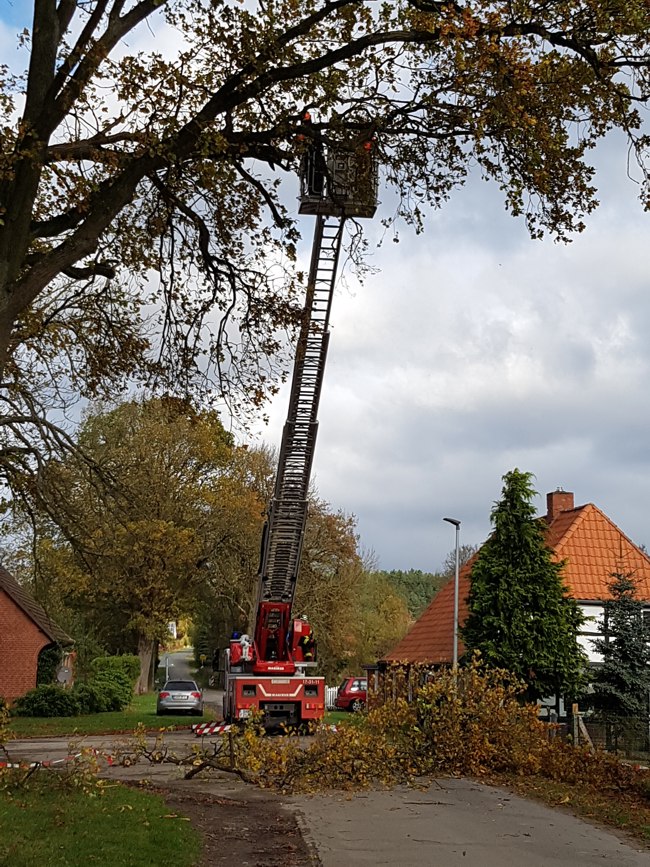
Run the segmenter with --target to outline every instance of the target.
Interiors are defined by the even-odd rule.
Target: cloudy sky
[[[314,476],[320,494],[334,506],[357,516],[361,547],[374,552],[381,568],[438,569],[454,542],[453,528],[441,521],[446,515],[462,520],[461,542],[481,543],[489,531],[489,510],[500,492],[502,474],[515,467],[535,473],[539,512],[545,512],[545,493],[559,487],[575,492],[576,504],[594,502],[636,542],[650,545],[649,509],[650,493],[650,259],[648,239],[650,220],[637,201],[638,186],[627,176],[626,143],[614,135],[595,153],[602,206],[589,220],[588,229],[568,246],[529,240],[524,224],[506,215],[498,191],[474,177],[443,210],[429,216],[425,233],[417,238],[404,229],[399,245],[381,237],[380,218],[392,212],[387,192],[376,219],[364,222],[374,244],[371,260],[379,272],[360,285],[349,273],[340,280],[332,311],[332,337],[320,412],[320,428]],[[14,52],[15,33],[32,4],[21,0],[0,0],[0,47],[5,60]],[[278,446],[289,398],[285,388],[271,406],[269,427],[258,426],[259,437]],[[314,218],[302,217],[306,264]],[[167,33],[158,25],[144,35],[160,48]]]
[[[628,178],[625,141],[613,136],[596,154],[602,205],[585,230],[569,246],[529,240],[524,224],[507,216],[497,191],[475,177],[443,211],[430,216],[423,236],[403,232],[399,245],[387,238],[371,257],[379,272],[361,285],[349,277],[339,282],[332,313],[332,337],[321,406],[314,479],[321,495],[334,506],[357,515],[361,546],[374,552],[382,568],[438,569],[454,542],[454,529],[441,521],[446,515],[462,520],[461,542],[480,543],[488,535],[490,507],[500,494],[502,474],[515,467],[535,473],[539,512],[545,512],[545,493],[559,487],[575,492],[576,504],[594,502],[636,542],[650,545],[648,519],[650,492],[650,289],[649,220],[637,200],[638,186]],[[286,389],[273,403],[270,425],[262,434],[267,441],[279,443],[287,405]],[[370,238],[380,240],[380,214],[365,226]],[[309,238],[312,218],[304,217],[305,235]]]

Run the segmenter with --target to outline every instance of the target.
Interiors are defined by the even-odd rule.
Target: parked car
[[[203,694],[194,680],[167,680],[158,693],[156,713],[160,715],[167,713],[178,713],[187,712],[198,715],[202,715],[204,709]]]
[[[340,710],[359,711],[365,707],[367,698],[367,678],[361,677],[346,677],[337,690],[337,696],[335,702],[335,707]]]

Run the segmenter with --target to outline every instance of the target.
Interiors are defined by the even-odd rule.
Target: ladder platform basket
[[[300,174],[299,214],[348,217],[371,218],[376,213],[378,189],[378,163],[373,151],[363,148],[330,150],[326,155],[321,147],[312,147],[303,157]]]

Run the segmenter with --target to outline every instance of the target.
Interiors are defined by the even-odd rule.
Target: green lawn
[[[346,711],[327,711],[324,718],[324,722],[329,725],[337,724],[344,721],[352,721],[355,716],[356,715]]]
[[[70,717],[37,718],[33,717],[13,717],[10,722],[10,730],[18,737],[42,737],[64,735],[68,736],[133,731],[141,722],[149,729],[157,729],[170,726],[187,727],[194,723],[212,719],[214,714],[209,710],[202,716],[173,715],[157,716],[155,711],[156,703],[156,692],[134,697],[130,707],[123,711]]]
[[[43,776],[24,789],[0,791],[0,863],[20,867],[32,867],[39,864],[49,867],[95,864],[108,867],[153,867],[164,862],[179,867],[189,867],[197,862],[201,849],[200,837],[186,820],[167,807],[162,797],[116,784],[108,785],[100,797],[90,797],[76,790],[62,789],[51,777]]]

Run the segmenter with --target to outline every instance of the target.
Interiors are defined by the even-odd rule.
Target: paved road
[[[160,666],[168,671],[168,678],[185,679],[194,679],[194,661],[193,650],[191,648],[162,654],[160,660]],[[215,711],[217,718],[221,718],[223,709],[223,690],[206,688],[203,690],[205,703]]]
[[[440,781],[424,792],[402,788],[387,792],[372,792],[347,797],[339,795],[293,798],[288,802],[299,810],[303,834],[316,850],[323,867],[365,867],[379,865],[398,867],[542,867],[597,867],[604,864],[613,867],[650,867],[650,852],[621,840],[613,834],[590,825],[562,810],[549,808],[499,789],[462,779]]]

